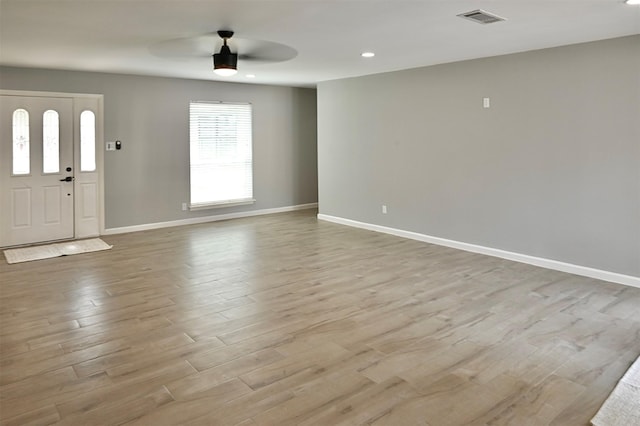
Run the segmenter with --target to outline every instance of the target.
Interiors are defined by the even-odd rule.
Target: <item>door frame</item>
[[[74,164],[75,176],[80,172],[80,160],[79,156],[80,142],[79,138],[80,132],[80,113],[87,108],[82,106],[89,100],[96,103],[95,120],[96,118],[96,134],[95,147],[98,190],[97,203],[98,228],[95,233],[84,235],[79,235],[78,231],[83,228],[80,224],[81,216],[78,214],[79,208],[80,197],[74,195],[74,238],[82,238],[103,235],[105,230],[104,175],[104,95],[100,94],[69,93],[59,92],[12,90],[0,89],[0,95],[14,96],[35,97],[63,98],[72,99],[73,106],[72,109],[73,142]],[[74,182],[74,194],[78,195],[78,178]]]

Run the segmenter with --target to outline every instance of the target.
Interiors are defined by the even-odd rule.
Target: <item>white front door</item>
[[[74,210],[73,111],[73,98],[56,98],[1,95],[0,100],[0,247],[74,238]]]

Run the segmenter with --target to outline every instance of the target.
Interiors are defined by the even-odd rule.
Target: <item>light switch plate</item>
[[[116,143],[114,142],[106,142],[106,151],[115,151],[116,149]]]

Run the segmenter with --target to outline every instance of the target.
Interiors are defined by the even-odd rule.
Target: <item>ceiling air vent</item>
[[[490,13],[480,9],[476,10],[456,15],[463,18],[468,19],[481,24],[488,24],[503,21],[507,20],[506,19]]]

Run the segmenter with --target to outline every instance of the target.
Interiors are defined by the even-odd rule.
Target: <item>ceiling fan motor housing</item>
[[[213,55],[214,61],[214,69],[225,68],[237,69],[237,61],[238,57],[237,53],[232,53],[229,48],[226,44],[221,47],[220,52]]]
[[[213,55],[214,63],[214,69],[237,69],[237,64],[238,54],[231,52],[227,44],[227,39],[232,37],[234,33],[231,31],[222,30],[218,31],[218,35],[224,40],[224,44],[221,48],[220,52]]]

